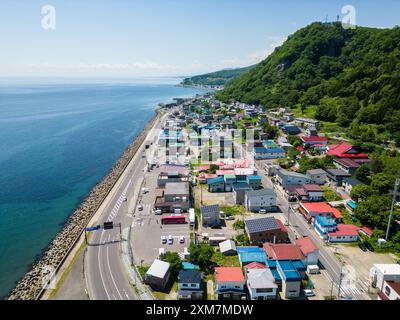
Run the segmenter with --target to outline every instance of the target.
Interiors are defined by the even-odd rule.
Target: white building
[[[398,264],[374,264],[372,268],[370,270],[370,275],[372,286],[377,288],[381,290],[382,291],[384,284],[385,281],[389,281],[400,282],[400,265]]]
[[[245,194],[245,205],[248,210],[252,212],[258,212],[261,210],[272,211],[276,211],[277,207],[277,197],[275,193],[272,189],[262,189],[258,190],[248,191]]]
[[[378,293],[378,300],[400,300],[400,284],[399,282],[389,281],[384,281],[383,290]]]
[[[277,291],[278,287],[276,283],[275,284],[275,279],[269,267],[264,269],[247,269],[246,276],[248,281],[246,281],[251,300],[265,300],[276,299]]]
[[[235,242],[234,241],[230,239],[231,240],[222,241],[224,242],[219,243],[219,246],[221,254],[226,255],[234,255],[237,253],[236,246]]]

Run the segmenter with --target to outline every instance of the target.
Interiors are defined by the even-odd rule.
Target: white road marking
[[[110,300],[111,300],[110,296],[106,288],[101,267],[100,258],[100,252],[101,250],[99,246],[98,251],[98,259],[99,271],[103,287],[105,291],[109,301]],[[100,240],[101,240],[103,236],[104,232],[103,230],[100,238]]]
[[[113,283],[116,289],[119,296],[120,296],[121,300],[123,300],[123,298],[120,292],[113,276],[113,275],[110,264],[109,257],[109,249],[108,245],[106,250],[107,256],[107,262],[110,275]]]

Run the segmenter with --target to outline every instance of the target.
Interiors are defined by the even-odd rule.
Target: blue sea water
[[[68,217],[84,198],[94,185],[105,175],[127,146],[141,131],[154,114],[154,110],[160,102],[171,102],[173,97],[186,97],[205,92],[199,89],[177,87],[173,81],[160,81],[104,80],[100,81],[88,80],[84,81],[14,80],[5,79],[0,81],[0,296],[6,295],[19,279],[28,270],[30,265],[60,230]]]

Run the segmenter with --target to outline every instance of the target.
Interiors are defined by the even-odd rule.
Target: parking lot
[[[161,225],[161,216],[153,214],[153,207],[155,200],[158,174],[160,173],[160,168],[154,168],[152,171],[147,173],[143,185],[147,192],[142,191],[138,201],[143,207],[142,211],[136,207],[134,215],[134,220],[132,224],[131,237],[132,247],[137,264],[141,264],[148,265],[152,263],[154,259],[159,258],[160,248],[164,248],[165,252],[170,251],[183,252],[185,247],[189,247],[190,237],[190,229],[189,224],[173,225]],[[163,236],[167,237],[171,236],[173,240],[173,244],[163,243],[161,239]],[[180,243],[180,237],[184,237],[184,243]],[[186,220],[188,221],[188,216]]]

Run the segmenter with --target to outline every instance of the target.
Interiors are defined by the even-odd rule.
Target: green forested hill
[[[254,66],[249,67],[223,70],[207,74],[201,75],[196,76],[184,79],[182,83],[183,85],[187,85],[192,86],[192,85],[211,86],[224,86],[230,81],[242,75],[252,69]]]
[[[269,108],[282,107],[295,107],[312,114],[318,119],[326,121],[336,122],[347,130],[349,135],[365,143],[377,143],[383,140],[393,139],[400,145],[400,28],[380,29],[361,27],[354,29],[343,29],[340,23],[313,23],[288,37],[287,41],[265,60],[245,74],[235,79],[222,91],[218,93],[218,98],[224,101],[234,99],[249,103],[260,103]]]

